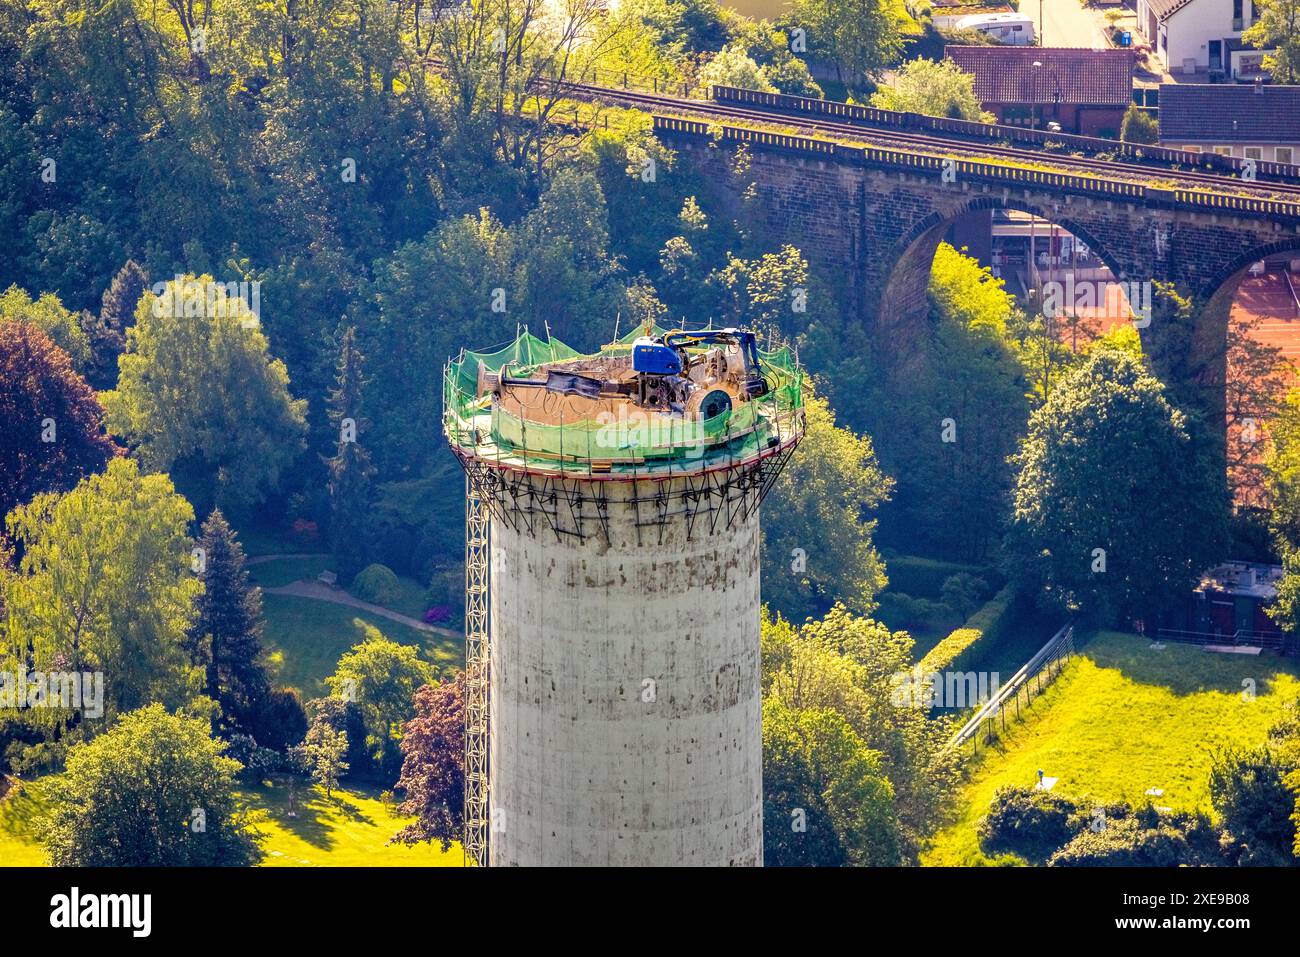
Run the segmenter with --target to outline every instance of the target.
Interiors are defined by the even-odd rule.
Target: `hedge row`
[[[919,663],[922,674],[940,673],[963,670],[963,665],[972,658],[978,647],[986,647],[996,642],[1003,634],[1013,614],[1016,596],[1014,586],[1007,585],[973,614],[960,628],[956,629],[934,647]]]
[[[911,556],[894,556],[886,559],[886,565],[890,592],[901,592],[912,596],[937,600],[941,599],[943,583],[951,576],[962,573],[967,573],[983,580],[995,589],[1003,584],[1003,578],[993,569],[983,566],[970,565]]]

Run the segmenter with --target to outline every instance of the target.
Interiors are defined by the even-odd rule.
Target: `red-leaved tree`
[[[403,757],[402,771],[395,789],[405,797],[399,808],[402,813],[415,815],[415,820],[394,836],[393,841],[409,844],[439,840],[444,850],[461,837],[464,805],[464,715],[465,683],[464,672],[459,672],[454,680],[424,685],[417,690],[414,700],[416,716],[405,723],[400,747]]]
[[[70,358],[37,327],[23,321],[0,321],[0,522],[16,506],[43,492],[69,490],[88,475],[98,472],[120,451],[103,430],[104,412],[93,389],[74,371]]]

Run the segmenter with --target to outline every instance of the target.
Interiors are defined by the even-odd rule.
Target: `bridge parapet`
[[[756,147],[832,159],[837,162],[916,172],[943,178],[946,172],[954,184],[972,180],[1006,185],[1029,186],[1162,208],[1268,218],[1272,221],[1300,224],[1300,203],[1179,188],[1167,189],[1126,181],[989,162],[965,160],[875,146],[853,146],[828,140],[751,128],[712,124],[670,116],[654,115],[654,132],[690,137],[715,138]]]
[[[782,113],[815,115],[907,131],[941,134],[975,139],[994,145],[1007,143],[1041,149],[1045,152],[1078,151],[1094,155],[1103,154],[1139,163],[1158,163],[1170,166],[1236,176],[1251,168],[1256,179],[1293,183],[1300,181],[1300,166],[1260,160],[1251,161],[1210,152],[1196,152],[1149,144],[1143,144],[968,120],[887,110],[829,100],[714,85],[709,91],[716,102],[757,106]]]

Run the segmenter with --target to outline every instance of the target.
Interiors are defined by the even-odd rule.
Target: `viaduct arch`
[[[1120,281],[1169,281],[1204,305],[1192,334],[1155,323],[1143,333],[1144,342],[1168,347],[1154,352],[1172,357],[1177,368],[1160,371],[1193,380],[1199,388],[1205,413],[1222,412],[1227,319],[1234,289],[1249,265],[1272,253],[1300,249],[1300,204],[1245,195],[1223,195],[1102,179],[1052,169],[1049,155],[1038,168],[928,156],[871,146],[848,146],[831,141],[655,116],[655,133],[689,166],[715,183],[727,183],[730,160],[741,146],[751,154],[745,179],[752,182],[764,223],[774,236],[800,247],[813,270],[835,288],[888,352],[903,354],[925,328],[927,287],[934,251],[949,225],[965,214],[982,209],[1018,209],[1058,224],[1085,240]]]

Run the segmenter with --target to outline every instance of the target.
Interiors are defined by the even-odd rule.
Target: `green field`
[[[250,581],[264,588],[284,586],[303,579],[313,580],[322,572],[328,569],[332,562],[330,557],[307,557],[305,558],[282,558],[248,566]]]
[[[276,780],[239,792],[253,823],[262,836],[263,866],[462,866],[464,857],[458,844],[443,852],[438,845],[403,846],[386,843],[407,821],[387,808],[374,790],[349,787],[326,799],[322,789],[297,781],[292,789],[296,816],[289,818],[290,788],[286,780]],[[45,866],[46,858],[32,836],[32,822],[39,809],[40,782],[32,783],[0,802],[0,866]]]
[[[424,659],[444,669],[459,665],[463,659],[463,642],[435,633],[419,631],[395,621],[350,607],[312,599],[278,595],[264,595],[265,644],[279,683],[298,690],[306,700],[326,693],[323,679],[334,673],[339,657],[364,638],[363,623],[372,625],[393,642],[420,647]]]
[[[44,854],[35,841],[34,828],[35,822],[42,809],[40,786],[39,782],[26,784],[21,790],[10,791],[4,798],[0,798],[0,866],[44,866],[46,862]]]
[[[1228,745],[1258,746],[1287,703],[1300,695],[1297,664],[1276,657],[1217,654],[1193,646],[1172,644],[1152,651],[1149,640],[1127,634],[1104,632],[1097,634],[1033,706],[1032,713],[1022,724],[1009,724],[1007,735],[978,758],[963,789],[957,820],[938,835],[922,863],[933,866],[1021,863],[1014,856],[992,860],[980,850],[974,828],[999,786],[1034,784],[1038,768],[1059,780],[1054,790],[1068,797],[1155,804],[1179,810],[1208,809],[1207,779],[1214,751]],[[1143,792],[1153,787],[1165,790],[1161,797],[1146,798]],[[1253,700],[1242,698],[1253,681]]]
[[[392,813],[374,791],[352,788],[336,792],[327,800],[321,788],[296,782],[294,789],[295,818],[288,817],[290,790],[286,782],[276,781],[242,793],[257,828],[264,834],[262,866],[463,866],[463,857],[459,844],[443,853],[438,845],[389,845],[385,843],[404,825],[406,819]]]

